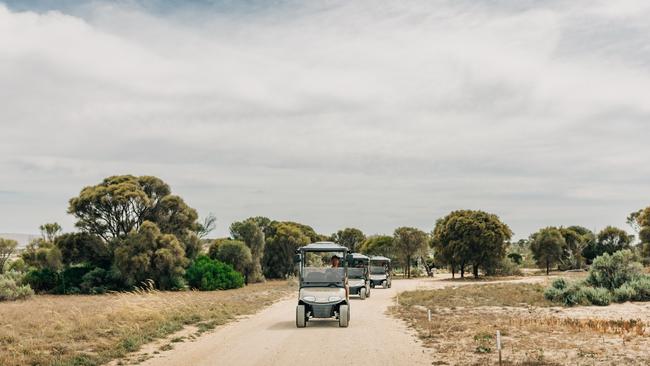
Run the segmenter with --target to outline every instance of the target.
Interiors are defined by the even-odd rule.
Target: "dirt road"
[[[281,301],[253,316],[224,326],[192,342],[174,343],[174,350],[163,353],[141,364],[150,366],[193,365],[330,365],[334,364],[377,365],[430,365],[432,360],[411,331],[401,322],[385,314],[388,307],[394,303],[395,294],[402,291],[438,285],[430,280],[396,280],[391,289],[374,288],[368,300],[351,299],[351,319],[349,328],[339,328],[336,321],[315,320],[309,322],[307,328],[297,329],[295,325],[295,307],[298,300],[294,297]]]

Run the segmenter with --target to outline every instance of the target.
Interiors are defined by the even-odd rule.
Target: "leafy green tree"
[[[233,238],[244,241],[250,250],[252,260],[250,272],[248,279],[251,282],[260,282],[264,280],[264,277],[262,269],[262,261],[264,253],[265,243],[265,238],[264,233],[258,222],[263,225],[265,221],[262,221],[263,218],[257,217],[259,218],[250,218],[240,222],[236,222],[231,225],[230,231]]]
[[[62,232],[62,227],[58,223],[54,222],[55,223],[48,223],[44,224],[39,227],[43,240],[48,242],[53,243],[56,239]]]
[[[582,268],[583,259],[583,251],[589,242],[587,237],[572,229],[561,227],[559,229],[565,241],[566,245],[563,251],[564,252],[560,260],[565,268],[566,269],[577,269]]]
[[[213,259],[215,259],[232,266],[237,271],[241,273],[246,277],[247,277],[250,271],[252,260],[251,252],[244,242],[236,240],[230,240],[220,243],[214,253]]]
[[[15,240],[0,238],[0,274],[4,274],[5,265],[16,249],[18,244]]]
[[[366,238],[362,231],[358,229],[354,228],[345,228],[332,235],[332,240],[344,246],[345,246],[353,252],[359,251],[359,247]]]
[[[83,232],[79,233],[66,233],[56,238],[55,244],[61,252],[63,264],[68,265],[85,265],[95,267],[110,268],[113,257],[112,248],[98,236]]]
[[[81,230],[100,237],[107,241],[117,238],[126,238],[133,230],[137,230],[146,220],[155,223],[162,233],[182,236],[188,230],[196,232],[202,229],[197,222],[198,216],[195,210],[186,205],[180,197],[172,195],[169,186],[158,178],[150,176],[141,176],[124,175],[105,178],[99,185],[84,187],[79,196],[71,199],[68,212],[77,218],[76,226]]]
[[[24,251],[21,253],[21,257],[27,266],[40,269],[47,269],[55,272],[60,270],[63,266],[62,254],[59,248],[53,243],[40,238],[34,240],[28,244]]]
[[[531,236],[531,250],[536,263],[541,267],[546,268],[546,274],[550,274],[550,268],[561,260],[565,246],[566,248],[566,242],[560,230],[554,227],[547,227],[532,235]]]
[[[359,250],[363,253],[369,255],[378,255],[387,257],[395,260],[394,247],[394,239],[392,236],[382,235],[375,235],[367,238],[360,246]]]
[[[395,230],[394,235],[394,244],[396,252],[399,258],[401,258],[404,264],[406,274],[409,279],[411,276],[411,264],[412,260],[426,252],[428,248],[428,242],[429,244],[428,235],[424,232],[416,228],[408,227],[400,227]]]
[[[619,250],[630,249],[633,238],[634,237],[629,235],[623,230],[612,226],[608,226],[597,234],[595,241],[592,242],[585,248],[584,253],[585,258],[590,262],[594,260],[597,257],[605,253],[612,254]]]
[[[154,222],[144,221],[137,230],[134,230],[121,240],[115,250],[115,264],[121,272],[125,283],[129,286],[138,286],[149,280],[153,280],[157,288],[165,290],[182,287],[183,283],[184,268],[188,262],[182,245],[173,234],[163,234]]]
[[[186,277],[190,287],[203,291],[224,290],[238,288],[244,286],[244,278],[242,274],[236,271],[229,265],[216,260],[211,259],[207,256],[201,255],[196,260],[187,270]]]
[[[462,277],[464,277],[465,266],[471,265],[474,276],[478,277],[480,267],[487,272],[496,267],[505,257],[508,242],[512,236],[512,232],[508,226],[501,221],[497,215],[475,210],[459,210],[452,212],[445,217],[438,220],[434,229],[432,242],[436,249],[437,257],[441,262],[450,266],[454,275],[458,268]]]
[[[308,233],[313,230],[305,229],[305,225],[296,224],[291,222],[276,222],[272,224],[271,236],[267,237],[267,241],[263,261],[263,265],[264,273],[267,278],[285,278],[295,273],[295,267],[293,259],[296,250],[300,247],[308,244],[312,241]]]

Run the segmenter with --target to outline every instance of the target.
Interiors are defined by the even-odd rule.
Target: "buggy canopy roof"
[[[367,256],[360,253],[352,253],[353,259],[356,260],[364,261],[365,262],[369,261],[370,258]]]
[[[328,242],[322,241],[324,242],[317,242],[309,244],[298,249],[299,251],[310,252],[349,252],[348,248],[339,244],[332,242]]]
[[[387,258],[388,257],[378,256],[371,256],[370,259],[370,261],[384,261],[391,262],[391,259]]]

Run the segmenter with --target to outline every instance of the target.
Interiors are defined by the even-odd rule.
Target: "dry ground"
[[[242,289],[210,292],[171,292],[143,291],[95,296],[37,296],[25,301],[0,303],[0,365],[92,365],[101,364],[136,350],[142,345],[180,330],[189,325],[194,325],[190,330],[199,333],[225,323],[240,315],[251,314],[296,290],[285,281],[270,281],[263,284],[255,284]],[[186,337],[195,337],[194,333]]]
[[[543,291],[549,281],[543,277],[528,277],[527,279],[497,283],[448,283],[442,289],[410,291],[400,295],[400,306],[392,308],[393,313],[403,319],[416,329],[425,346],[432,349],[433,365],[498,365],[498,359],[495,343],[495,330],[501,330],[504,365],[650,365],[650,304],[638,303],[617,304],[604,307],[585,307],[563,308],[544,300]],[[428,322],[427,309],[432,309],[432,321]]]

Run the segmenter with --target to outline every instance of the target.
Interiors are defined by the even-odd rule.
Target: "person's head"
[[[340,259],[337,255],[333,255],[331,259],[331,263],[332,267],[339,267],[340,263]]]

